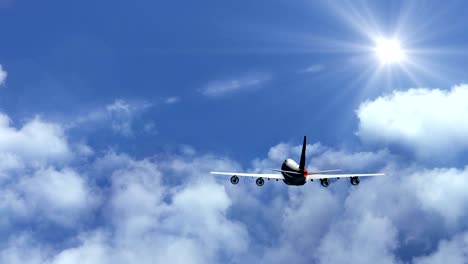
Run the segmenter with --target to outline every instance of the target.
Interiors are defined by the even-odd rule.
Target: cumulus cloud
[[[0,263],[17,264],[35,264],[44,263],[47,253],[48,249],[44,248],[33,239],[31,234],[26,232],[18,233],[14,236],[10,237],[7,242],[2,245],[2,249],[0,252]]]
[[[18,202],[24,202],[31,214],[43,216],[65,225],[76,224],[77,217],[83,212],[91,209],[95,198],[84,178],[71,169],[56,170],[51,167],[46,169],[40,169],[31,176],[21,178],[18,184],[13,187],[15,192],[21,194],[21,200]]]
[[[384,263],[391,264],[396,262],[394,251],[398,244],[397,239],[397,229],[394,227],[389,219],[368,214],[354,219],[353,218],[342,220],[335,224],[322,240],[318,250],[317,258],[319,263],[337,264],[340,263]]]
[[[84,178],[76,171],[68,166],[75,156],[61,125],[45,121],[38,117],[27,121],[18,128],[14,127],[9,117],[4,114],[0,114],[0,198],[0,211],[6,213],[0,222],[0,230],[11,228],[13,231],[18,224],[29,221],[35,222],[48,221],[68,226],[78,223],[81,215],[92,207],[94,196]]]
[[[414,263],[417,264],[427,264],[450,263],[465,263],[468,258],[468,232],[457,235],[453,238],[449,240],[442,240],[439,244],[437,250],[429,255],[415,258]]]
[[[45,263],[152,263],[157,262],[188,263],[207,263],[220,262],[224,256],[240,255],[247,250],[249,243],[248,234],[243,224],[231,220],[228,216],[228,211],[233,203],[223,185],[218,184],[212,179],[201,180],[200,173],[207,174],[208,169],[224,167],[237,167],[229,161],[218,160],[211,156],[175,156],[160,158],[136,160],[127,155],[110,152],[98,158],[84,175],[70,168],[66,168],[58,170],[50,167],[34,170],[7,185],[1,186],[0,197],[0,210],[4,213],[2,220],[10,219],[10,226],[0,229],[5,234],[0,252],[0,260],[5,263]],[[18,238],[17,225],[25,225],[33,232],[25,234],[23,239]],[[42,225],[51,226],[57,231],[54,240],[48,240],[48,229],[42,230]],[[62,227],[72,230],[61,234]],[[188,178],[186,172],[197,176]],[[179,179],[175,185],[171,178]],[[91,224],[88,231],[84,223]],[[93,178],[85,177],[89,173]]]
[[[243,225],[229,220],[226,214],[232,203],[223,186],[210,181],[202,182],[188,178],[184,185],[172,186],[164,183],[163,172],[165,177],[186,177],[174,173],[174,167],[169,162],[164,165],[149,159],[135,160],[126,155],[109,153],[96,163],[97,170],[111,171],[109,179],[111,186],[107,202],[103,204],[103,209],[106,213],[105,226],[99,227],[108,231],[97,230],[94,235],[84,236],[78,246],[66,249],[52,257],[54,263],[76,263],[80,260],[87,259],[89,263],[152,263],[156,262],[187,263],[196,263],[217,262],[222,254],[235,254],[245,251],[248,244],[246,231]],[[195,164],[187,160],[184,165],[194,168]],[[199,162],[208,162],[210,158],[201,157]],[[183,165],[179,156],[177,165]]]
[[[272,78],[268,75],[264,74],[256,74],[254,75],[250,75],[232,79],[222,80],[213,81],[209,83],[201,89],[199,89],[199,92],[204,95],[210,97],[217,97],[221,96],[235,92],[245,90],[249,90],[260,87]]]
[[[458,85],[449,90],[431,89],[411,89],[407,91],[396,91],[388,95],[361,104],[357,112],[359,123],[357,134],[363,142],[369,144],[401,146],[411,151],[421,158],[435,158],[447,160],[468,149],[468,124],[466,120],[468,113],[468,85]]]
[[[7,76],[7,72],[3,69],[2,65],[0,65],[0,85],[4,84],[6,80]],[[0,4],[1,6],[1,2]]]
[[[28,121],[19,128],[13,127],[10,118],[6,115],[0,113],[0,156],[4,157],[1,162],[4,166],[2,166],[3,169],[10,168],[17,168],[23,166],[23,163],[34,164],[39,164],[45,161],[63,162],[70,159],[72,154],[63,129],[60,125],[44,121],[37,117]]]
[[[112,250],[105,239],[104,235],[98,232],[87,236],[80,237],[80,245],[76,247],[68,248],[57,254],[58,255],[53,256],[51,260],[43,262],[50,264],[76,264],[81,263],[86,264],[103,263],[101,264],[114,263],[125,263],[123,259],[119,259],[118,255],[113,254]]]
[[[413,192],[416,196],[422,208],[431,212],[433,211],[442,217],[447,225],[451,227],[461,224],[468,215],[468,194],[465,189],[468,188],[468,167],[462,170],[453,168],[446,168],[417,171],[410,175],[405,183],[412,187]]]
[[[48,222],[55,223],[61,226],[69,228],[75,225],[74,228],[83,223],[83,217],[85,213],[90,211],[95,203],[95,196],[90,189],[84,178],[71,169],[57,170],[50,168],[45,169],[40,169],[30,175],[26,174],[20,175],[14,180],[1,186],[2,190],[0,194],[2,201],[0,204],[0,210],[8,213],[2,220],[1,228],[14,228],[16,225],[25,221],[33,223]]]

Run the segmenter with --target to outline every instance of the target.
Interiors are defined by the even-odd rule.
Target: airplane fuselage
[[[303,185],[306,183],[307,170],[301,171],[299,164],[297,164],[294,160],[290,159],[286,159],[283,163],[281,168],[282,172],[281,172],[284,177],[284,180],[285,184],[290,185],[294,185],[298,186]],[[290,171],[295,173],[288,173],[283,171]]]

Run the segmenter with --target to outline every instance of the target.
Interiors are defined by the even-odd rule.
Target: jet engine
[[[232,176],[230,180],[231,182],[231,183],[235,185],[239,183],[239,179],[238,176],[234,175],[235,176]]]
[[[256,181],[257,186],[263,186],[264,185],[264,181],[263,178],[258,178]]]
[[[360,182],[360,178],[358,177],[351,177],[350,179],[350,183],[354,186],[360,185],[359,184]]]
[[[327,178],[323,178],[325,179],[320,179],[320,182],[323,187],[328,187],[330,184],[330,180]]]

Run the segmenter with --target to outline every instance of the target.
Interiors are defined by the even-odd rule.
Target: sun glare
[[[375,45],[374,51],[377,58],[381,64],[386,65],[395,64],[399,64],[405,60],[406,58],[405,52],[402,48],[399,40],[395,38],[390,39],[380,38],[375,41]]]

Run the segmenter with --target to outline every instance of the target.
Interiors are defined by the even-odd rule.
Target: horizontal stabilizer
[[[295,174],[302,175],[300,172],[292,171],[281,170],[275,169],[271,169],[274,171],[285,173]]]

